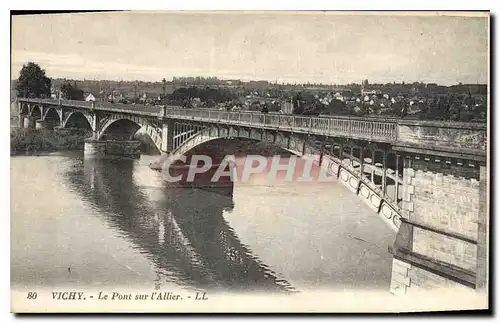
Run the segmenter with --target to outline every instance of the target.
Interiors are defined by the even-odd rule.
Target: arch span
[[[72,111],[66,115],[63,121],[62,126],[63,128],[72,127],[81,128],[86,129],[93,130],[92,125],[92,121],[91,117],[79,111]]]
[[[41,119],[42,117],[42,108],[40,106],[36,105],[34,105],[31,109],[30,113],[28,114],[37,120]]]
[[[57,109],[50,107],[52,108],[45,109],[44,114],[41,119],[44,120],[45,126],[48,129],[52,129],[56,126],[60,125],[60,115],[57,110]]]
[[[29,115],[29,113],[30,109],[29,104],[25,103],[21,103],[20,105],[19,112],[20,115]]]
[[[118,137],[122,139],[130,139],[141,129],[143,129],[145,134],[149,136],[158,150],[161,151],[162,139],[162,127],[161,123],[136,116],[121,114],[114,114],[113,116],[100,122],[99,128],[101,129],[98,134],[98,139],[103,139],[111,137]]]
[[[128,119],[120,119],[118,120],[113,120],[106,124],[104,128],[101,131],[98,139],[107,139],[111,138],[116,139],[123,139],[127,140],[132,139],[133,135],[141,128],[141,125],[135,122]]]
[[[49,107],[45,109],[45,110],[42,117],[43,120],[46,120],[47,118],[51,120],[61,120],[61,110],[53,107]]]
[[[321,148],[323,143],[316,141],[307,135],[290,133],[289,135],[282,134],[272,131],[261,131],[257,134],[250,129],[243,131],[233,132],[229,129],[206,128],[195,136],[191,137],[173,151],[172,154],[186,154],[193,149],[203,144],[217,139],[238,138],[252,139],[270,142],[281,148],[298,156],[311,155],[320,155],[320,165],[328,174],[336,176],[338,181],[359,197],[395,232],[400,228],[402,213],[396,201],[387,196],[379,186],[374,175],[385,170],[377,165],[375,157],[375,149],[370,160],[361,155],[365,148],[359,148],[357,158],[354,146],[346,145],[347,149],[333,145],[329,152]],[[387,178],[399,181],[394,175],[388,174]],[[369,164],[361,163],[361,160],[370,162]],[[365,175],[368,169],[370,176]]]

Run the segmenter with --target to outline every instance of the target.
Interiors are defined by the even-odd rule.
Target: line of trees
[[[169,101],[169,103],[180,104],[185,107],[191,107],[192,102],[195,98],[199,98],[201,102],[205,103],[206,107],[212,107],[219,103],[230,101],[234,98],[233,94],[229,90],[225,88],[212,88],[208,87],[204,88],[196,87],[193,86],[188,88],[181,88],[177,89],[167,97]]]

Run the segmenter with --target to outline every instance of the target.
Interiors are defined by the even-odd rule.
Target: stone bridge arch
[[[237,127],[226,127],[212,126],[204,129],[174,148],[171,154],[185,154],[200,145],[217,139],[242,138],[268,142],[273,144],[298,156],[311,155],[320,155],[319,164],[328,174],[336,176],[339,182],[346,186],[350,191],[360,197],[394,232],[398,231],[402,221],[402,209],[398,206],[397,195],[394,200],[386,194],[384,189],[380,188],[372,174],[376,171],[380,172],[385,171],[387,175],[383,177],[399,183],[401,179],[396,171],[388,169],[384,159],[382,167],[375,165],[375,151],[382,151],[382,149],[375,146],[369,148],[372,159],[370,164],[361,163],[367,160],[364,156],[356,157],[353,151],[356,147],[354,143],[338,144],[331,144],[329,149],[325,149],[324,142],[318,141],[316,137],[307,134],[278,132],[274,130]],[[356,146],[362,151],[368,150],[362,146]],[[372,172],[368,178],[366,174],[367,169]],[[351,152],[346,154],[346,150]]]
[[[139,129],[143,128],[147,134],[152,140],[159,151],[161,151],[162,141],[162,122],[158,120],[154,120],[149,118],[144,118],[139,116],[124,114],[111,114],[99,120],[98,127],[99,131],[97,131],[97,139],[101,139],[114,131],[118,128],[122,129],[125,132],[124,135],[129,135],[129,140]],[[120,125],[117,123],[123,123]]]

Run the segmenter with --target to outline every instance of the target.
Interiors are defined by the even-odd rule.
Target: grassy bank
[[[83,150],[84,146],[84,139],[90,137],[88,131],[79,129],[59,130],[31,129],[15,128],[11,130],[11,139],[10,143],[11,149],[11,155],[38,152],[69,151],[67,150]]]

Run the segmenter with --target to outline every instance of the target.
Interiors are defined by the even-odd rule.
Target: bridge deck
[[[394,144],[402,142],[414,146],[417,141],[419,146],[429,145],[438,146],[440,150],[460,150],[469,155],[481,155],[483,159],[486,154],[486,124],[433,121],[372,118],[348,117],[339,116],[325,117],[254,113],[255,112],[235,112],[206,109],[189,109],[173,106],[159,106],[126,104],[103,102],[91,102],[68,100],[18,98],[18,102],[45,105],[53,105],[66,107],[119,113],[161,119],[176,119],[262,128],[273,129],[283,131],[366,140]],[[472,133],[477,137],[472,144],[468,142]],[[460,136],[469,139],[461,141]],[[437,141],[446,141],[441,144]]]

